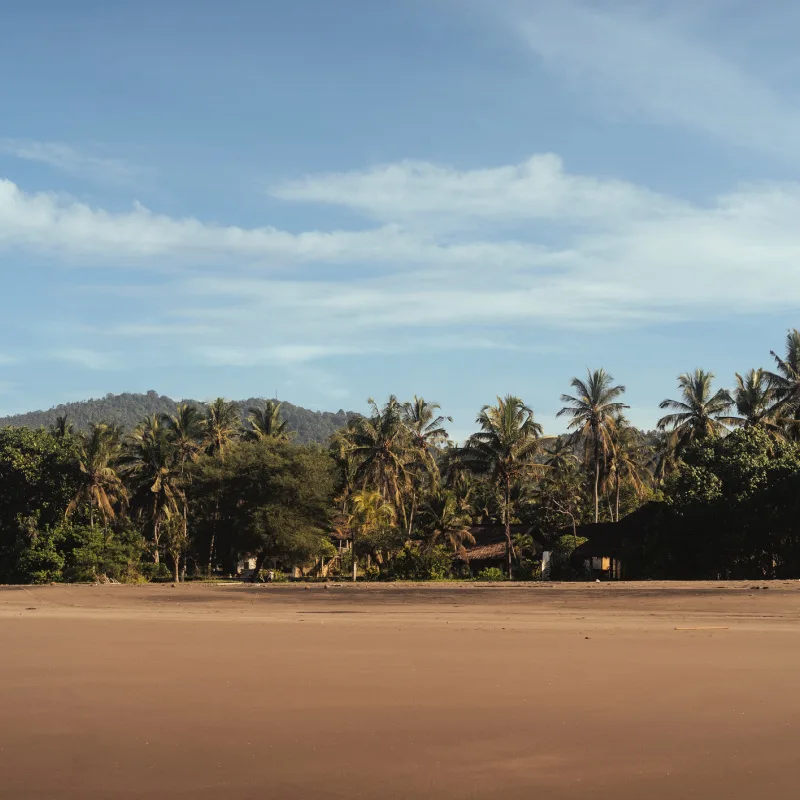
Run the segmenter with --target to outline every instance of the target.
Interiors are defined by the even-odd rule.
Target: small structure
[[[583,571],[587,578],[613,580],[620,580],[628,576],[624,565],[631,560],[636,561],[636,557],[641,549],[647,528],[663,509],[663,504],[651,501],[617,522],[594,523],[577,526],[577,537],[588,539],[572,552],[571,561],[574,568]]]
[[[504,525],[478,525],[470,528],[470,532],[476,541],[473,545],[466,547],[461,547],[456,555],[456,563],[467,567],[471,576],[475,577],[484,569],[491,567],[496,567],[506,571],[506,539]],[[517,524],[511,526],[512,541],[520,536],[528,537],[532,543],[535,559],[542,560],[544,552],[550,550],[549,544],[533,526]]]

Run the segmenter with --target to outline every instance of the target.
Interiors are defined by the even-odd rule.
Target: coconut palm
[[[236,403],[218,397],[206,409],[206,430],[207,452],[212,455],[216,454],[223,459],[228,445],[237,435],[241,427],[239,409]]]
[[[183,495],[179,482],[180,478],[177,450],[169,427],[156,415],[152,415],[139,424],[128,438],[125,449],[120,459],[121,471],[129,480],[133,490],[130,503],[149,520],[153,535],[153,555],[155,564],[160,562],[160,536],[162,524],[179,512],[182,505]],[[176,577],[180,566],[176,563]]]
[[[249,408],[247,420],[249,424],[244,433],[246,439],[253,441],[262,441],[272,439],[287,441],[290,437],[288,422],[282,420],[280,411],[281,403],[267,400],[263,408],[253,407]]]
[[[776,363],[777,371],[766,373],[770,379],[775,404],[773,410],[777,419],[785,425],[788,436],[793,439],[800,439],[800,331],[793,329],[787,333],[785,347],[786,352],[784,357],[780,357],[774,351],[770,351]]]
[[[180,471],[183,475],[186,464],[195,461],[199,455],[206,432],[206,422],[197,406],[183,403],[177,406],[175,414],[171,415],[164,415],[162,419],[169,433],[176,455]]]
[[[614,421],[614,428],[611,435],[611,446],[608,472],[615,496],[614,519],[619,522],[620,508],[620,496],[622,485],[628,485],[639,498],[646,493],[647,483],[651,478],[648,469],[648,450],[639,431],[628,423],[623,414],[618,414]]]
[[[452,422],[452,417],[437,414],[440,408],[439,404],[427,402],[422,398],[415,395],[413,401],[403,404],[402,411],[402,419],[411,436],[412,445],[416,450],[421,460],[431,472],[435,472],[437,468],[436,461],[436,449],[447,443],[448,433],[444,426],[444,422]]]
[[[100,423],[92,423],[87,435],[81,437],[78,455],[79,481],[78,490],[67,508],[66,515],[71,516],[76,509],[83,505],[88,505],[90,523],[90,527],[95,528],[95,508],[99,512],[105,525],[116,517],[114,505],[126,501],[126,492],[122,481],[115,468],[115,464],[120,452],[120,436],[118,427]]]
[[[587,379],[572,378],[571,385],[576,395],[563,394],[560,401],[566,404],[556,415],[569,417],[568,429],[583,442],[588,463],[590,457],[594,473],[594,496],[595,522],[599,522],[599,496],[601,469],[601,462],[607,457],[612,445],[611,437],[615,426],[615,416],[629,407],[618,400],[625,392],[625,387],[621,385],[613,385],[613,377],[602,369],[587,372]]]
[[[357,419],[352,429],[350,451],[358,464],[356,471],[356,480],[365,489],[371,487],[377,489],[384,499],[392,503],[397,514],[401,517],[404,529],[408,528],[408,523],[403,494],[409,483],[409,466],[413,459],[412,445],[408,430],[403,422],[403,408],[392,394],[381,409],[370,397],[371,415]]]
[[[778,427],[775,423],[776,411],[774,407],[774,386],[768,374],[763,370],[759,368],[749,370],[745,375],[735,374],[737,384],[733,394],[733,398],[739,417],[737,423],[745,427],[759,426],[777,432]]]
[[[469,529],[470,518],[461,505],[458,497],[453,491],[439,487],[427,494],[420,507],[419,518],[422,529],[425,533],[425,545],[427,549],[431,549],[441,542],[447,544],[455,554],[463,545],[465,541],[474,545],[475,539]]]
[[[50,433],[55,437],[61,439],[67,438],[75,434],[75,429],[73,423],[69,420],[67,415],[59,415],[50,427]]]
[[[516,481],[544,467],[536,460],[541,448],[542,426],[535,421],[533,412],[520,398],[509,395],[503,398],[497,397],[497,406],[483,406],[476,420],[481,430],[470,436],[462,451],[462,459],[474,472],[489,476],[492,484],[501,496],[501,508],[506,540],[506,557],[507,575],[510,580],[513,555],[513,544],[511,536],[512,487]]]
[[[676,434],[678,453],[690,444],[708,437],[724,435],[727,431],[726,425],[737,425],[737,419],[728,413],[733,404],[733,400],[728,392],[723,389],[713,392],[712,385],[715,374],[698,368],[692,373],[685,373],[679,376],[678,384],[682,394],[682,400],[665,399],[658,407],[674,412],[661,418],[657,424],[659,431],[671,430]]]
[[[558,436],[552,440],[544,455],[545,461],[549,468],[549,475],[554,476],[571,470],[579,461],[569,437],[563,436]]]
[[[384,498],[381,492],[368,489],[362,489],[352,495],[351,500],[352,514],[349,519],[348,525],[352,538],[353,573],[352,580],[357,581],[357,565],[356,536],[368,536],[379,532],[394,524],[396,517],[395,511],[391,503]]]
[[[653,475],[653,479],[656,486],[662,486],[665,480],[676,473],[679,467],[680,459],[678,452],[678,437],[675,431],[660,431],[649,434],[655,438],[651,451],[651,455],[649,467]]]
[[[175,414],[163,417],[175,454],[179,475],[179,483],[182,507],[182,528],[183,548],[188,542],[188,496],[187,492],[190,473],[186,473],[186,465],[197,460],[201,451],[206,431],[206,421],[197,406],[183,403],[177,406]],[[171,548],[174,554],[177,544],[174,525],[170,532]],[[183,570],[185,571],[185,558]]]

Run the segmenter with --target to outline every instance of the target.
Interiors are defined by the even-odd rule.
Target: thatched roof
[[[466,562],[482,560],[498,560],[505,559],[506,553],[506,545],[505,530],[502,525],[478,525],[470,528],[470,532],[476,541],[473,546],[460,548],[456,558]],[[536,529],[527,525],[511,525],[512,540],[517,535],[528,535],[533,537],[536,550],[540,552],[548,546]]]

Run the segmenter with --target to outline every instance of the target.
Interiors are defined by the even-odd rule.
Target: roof
[[[501,525],[478,525],[470,528],[470,532],[475,539],[475,544],[470,547],[461,547],[456,557],[464,561],[500,559],[504,559],[506,555],[506,547],[505,528]],[[547,544],[537,529],[528,525],[517,524],[511,526],[512,541],[515,536],[521,535],[532,536],[535,548],[539,552],[546,548]]]
[[[594,523],[578,526],[576,533],[578,537],[589,539],[573,551],[574,558],[599,557],[618,557],[625,548],[641,538],[648,524],[664,507],[663,503],[649,502],[617,522]],[[566,535],[566,529],[561,535]]]

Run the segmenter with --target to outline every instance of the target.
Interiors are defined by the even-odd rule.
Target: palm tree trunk
[[[616,488],[615,511],[615,521],[619,522],[620,495],[620,479],[619,472],[617,472],[616,477]]]
[[[180,566],[181,560],[179,552],[173,552],[174,570],[174,582],[179,584],[180,580]]]
[[[595,509],[595,523],[599,523],[599,491],[600,469],[599,446],[598,438],[596,433],[595,438],[594,458],[595,466],[594,497]]]
[[[353,531],[352,536],[352,568],[353,566],[352,581],[355,583],[357,580],[357,563],[355,543],[356,543],[355,535],[355,531]]]
[[[506,557],[507,579],[511,581],[512,559],[512,546],[510,520],[510,480],[506,475],[505,488],[505,500],[504,517],[506,544]]]

